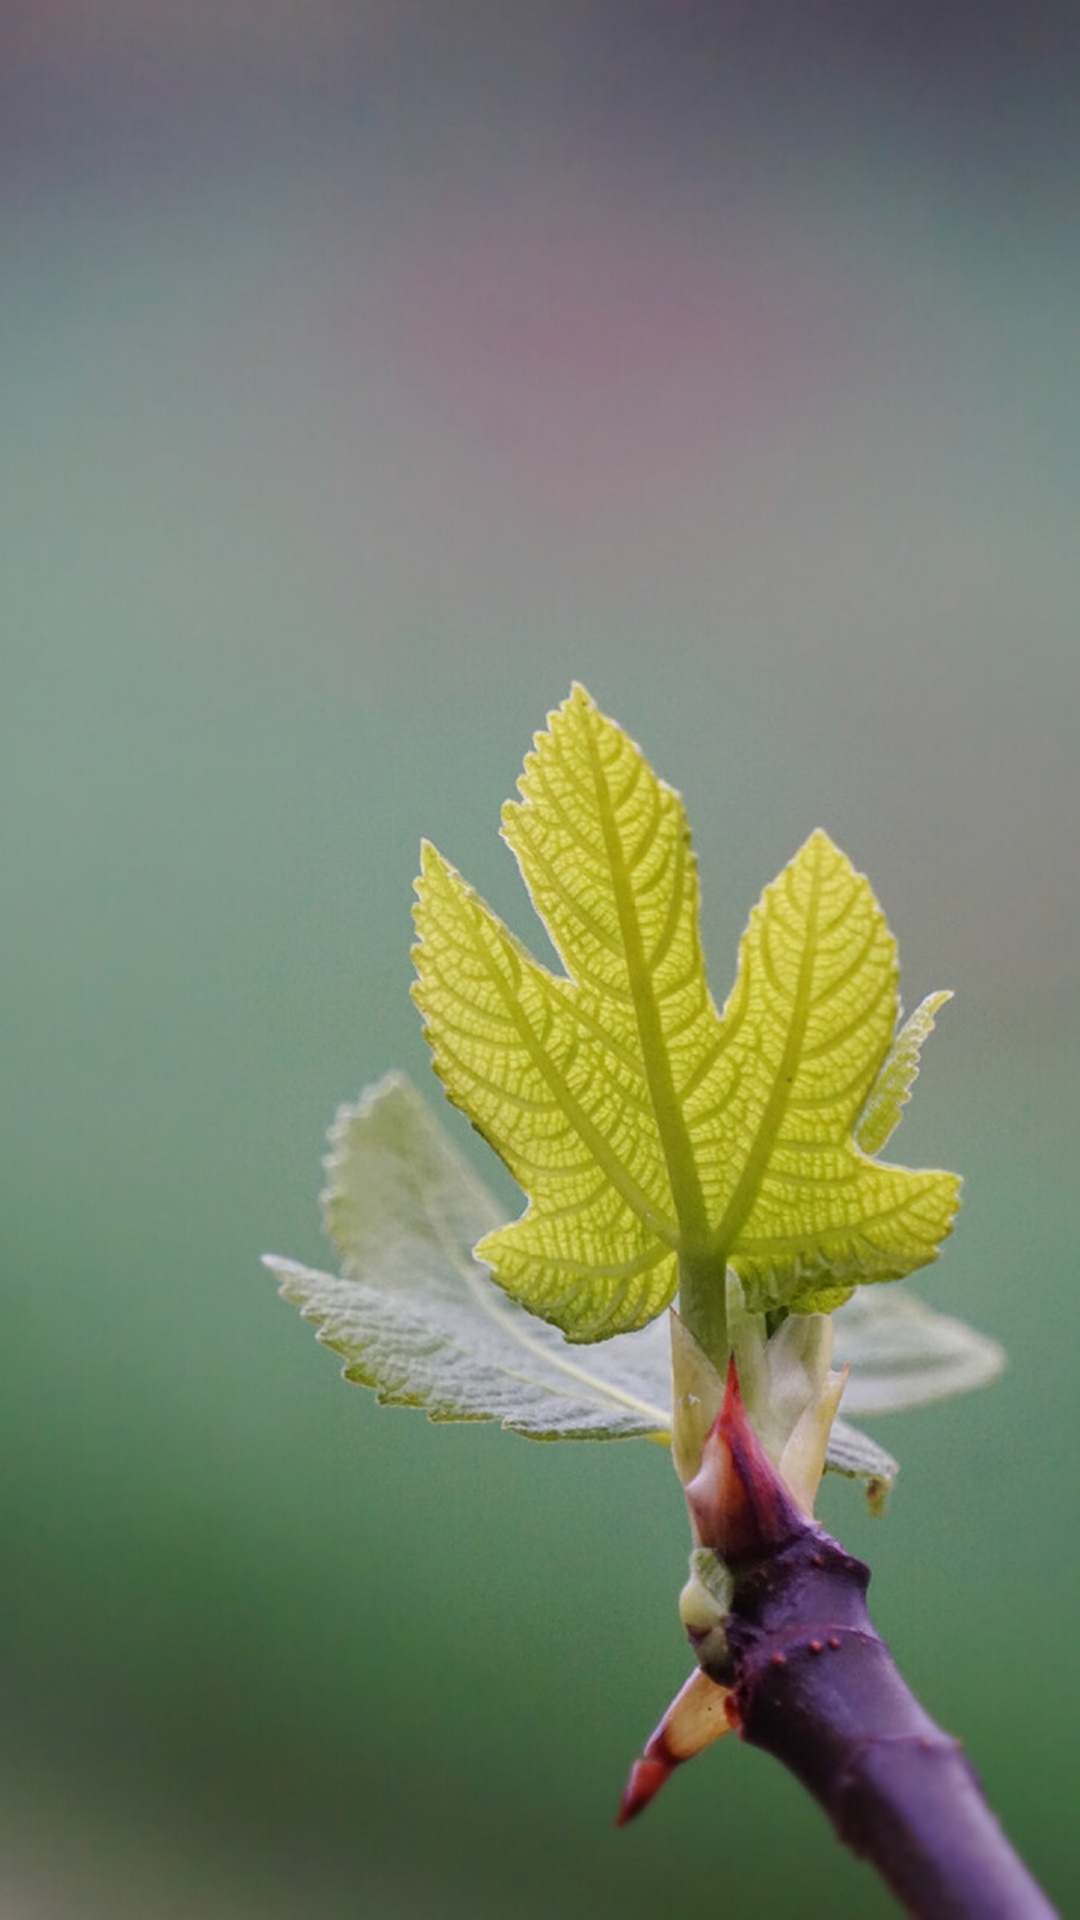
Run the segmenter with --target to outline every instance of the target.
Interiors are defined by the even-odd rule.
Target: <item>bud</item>
[[[690,1553],[690,1575],[680,1595],[679,1609],[682,1622],[700,1665],[712,1668],[721,1665],[726,1658],[727,1650],[724,1624],[733,1596],[733,1581],[730,1571],[714,1550],[698,1545]]]
[[[824,1314],[789,1314],[771,1336],[767,1335],[764,1315],[748,1311],[739,1278],[730,1270],[727,1276],[727,1317],[743,1403],[759,1440],[804,1513],[811,1517],[824,1466],[829,1437],[847,1374],[830,1372],[833,1332],[832,1318]],[[685,1488],[700,1471],[707,1438],[723,1403],[725,1387],[721,1376],[673,1308],[670,1314],[674,1405],[672,1452],[677,1472]]]
[[[717,1740],[734,1726],[729,1692],[698,1668],[694,1671],[668,1709],[646,1745],[643,1756],[634,1763],[615,1824],[623,1826],[636,1817],[655,1796],[677,1766]]]

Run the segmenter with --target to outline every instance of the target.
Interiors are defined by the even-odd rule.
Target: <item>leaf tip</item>
[[[432,873],[446,868],[447,863],[433,842],[425,836],[420,840],[420,872],[415,884],[418,885]]]
[[[811,830],[804,843],[805,849],[826,850],[841,854],[841,849],[825,828],[818,826]]]
[[[808,860],[818,863],[824,862],[827,868],[839,867],[854,872],[853,863],[838,843],[824,827],[818,826],[811,831],[793,857],[792,865]]]
[[[812,830],[794,857],[793,866],[808,856],[825,863],[826,871],[840,872],[845,874],[869,894],[874,907],[884,922],[884,915],[868,877],[825,828],[819,825]],[[895,942],[890,934],[890,939],[895,948]]]

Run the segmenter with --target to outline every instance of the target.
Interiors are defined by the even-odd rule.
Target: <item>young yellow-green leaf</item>
[[[727,1262],[740,1274],[752,1307],[833,1308],[860,1282],[896,1278],[934,1258],[958,1204],[955,1176],[879,1165],[856,1143],[855,1128],[882,1073],[897,1111],[910,1081],[911,1044],[888,1066],[898,1011],[895,945],[868,884],[822,831],[814,834],[756,907],[741,945],[739,979],[720,1019],[709,994],[699,943],[697,877],[682,800],[654,774],[635,744],[577,686],[537,739],[502,829],[567,972],[541,968],[435,849],[425,846],[417,903],[416,996],[445,1089],[501,1155],[529,1197],[522,1219],[486,1235],[477,1248],[502,1287],[578,1342],[642,1326],[673,1298],[681,1258],[695,1285],[723,1288]]]
[[[699,943],[696,869],[681,799],[655,775],[637,747],[577,686],[536,741],[521,780],[522,800],[504,811],[504,832],[568,973],[560,978],[536,964],[442,857],[426,846],[418,889],[415,993],[446,1091],[495,1146],[530,1198],[523,1219],[484,1238],[477,1250],[509,1292],[577,1340],[594,1340],[637,1327],[660,1312],[675,1294],[678,1248],[703,1241],[708,1225],[697,1156],[706,1141],[691,1119],[695,1090],[719,1039],[719,1018],[709,997]]]
[[[832,1308],[858,1282],[895,1279],[934,1259],[957,1211],[959,1178],[939,1170],[917,1172],[872,1161],[856,1144],[853,1130],[892,1041],[898,1011],[896,946],[870,886],[823,831],[815,832],[755,907],[741,944],[739,975],[724,1012],[721,1052],[725,1083],[716,1110],[717,1165],[723,1174],[713,1238],[740,1276],[753,1306],[776,1301],[804,1310]]]
[[[896,1034],[868,1095],[855,1129],[855,1140],[864,1154],[873,1155],[880,1151],[897,1127],[919,1071],[919,1059],[923,1043],[935,1026],[937,1013],[952,996],[951,990],[940,990],[926,997]]]

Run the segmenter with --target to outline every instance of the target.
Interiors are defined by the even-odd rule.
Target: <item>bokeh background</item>
[[[872,877],[900,938],[906,998],[955,987],[901,1137],[907,1158],[965,1171],[963,1221],[923,1291],[1005,1341],[1012,1367],[992,1391],[878,1426],[905,1466],[888,1518],[871,1522],[853,1489],[829,1487],[825,1518],[874,1563],[876,1616],[929,1707],[963,1736],[1007,1825],[1066,1912],[1076,1897],[1076,1505],[1078,628],[1080,16],[1072,5],[702,0],[6,0],[0,19],[0,518],[3,559],[4,1046],[0,1901],[11,1920],[205,1915],[205,1920],[638,1920],[639,1915],[884,1916],[892,1906],[775,1765],[728,1742],[686,1770],[634,1830],[610,1827],[627,1765],[687,1667],[674,1607],[686,1534],[671,1468],[657,1448],[537,1447],[488,1429],[438,1430],[349,1389],[257,1265],[263,1248],[321,1261],[316,1201],[323,1130],[337,1102],[396,1064],[436,1095],[408,994],[409,886],[427,832],[524,934],[531,916],[495,825],[532,732],[578,677],[686,794],[699,845],[715,992],[725,994],[748,905],[814,824],[823,823]]]

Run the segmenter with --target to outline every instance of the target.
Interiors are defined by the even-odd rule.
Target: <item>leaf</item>
[[[992,1382],[1002,1371],[1006,1360],[1001,1346],[961,1321],[938,1312],[901,1286],[885,1290],[859,1291],[834,1315],[834,1364],[850,1364],[851,1371],[843,1402],[845,1414],[870,1416],[917,1406],[978,1388]]]
[[[576,686],[525,763],[520,802],[506,806],[503,830],[565,967],[562,978],[537,965],[436,850],[425,846],[416,913],[416,997],[446,1092],[493,1144],[530,1198],[524,1218],[487,1236],[477,1249],[506,1290],[581,1342],[641,1326],[668,1305],[677,1285],[677,1248],[705,1239],[708,1223],[697,1158],[708,1142],[692,1116],[695,1093],[719,1037],[719,1020],[708,993],[699,941],[696,869],[681,798],[655,776],[635,744]]]
[[[756,907],[741,945],[738,978],[721,1020],[709,996],[699,942],[696,870],[682,801],[654,773],[635,744],[577,686],[537,739],[502,829],[566,970],[561,976],[539,966],[436,849],[425,845],[416,911],[416,997],[445,1091],[501,1155],[528,1197],[522,1219],[486,1234],[477,1249],[502,1288],[581,1343],[638,1327],[659,1313],[675,1294],[680,1262],[721,1289],[729,1261],[744,1281],[750,1305],[829,1311],[859,1282],[897,1278],[935,1258],[959,1202],[956,1176],[881,1165],[856,1146],[854,1128],[889,1055],[898,1009],[895,945],[869,886],[822,831],[812,836]]]
[[[935,1026],[937,1011],[953,997],[950,990],[939,990],[924,999],[896,1035],[868,1095],[855,1128],[855,1141],[865,1154],[875,1154],[884,1146],[899,1123],[919,1070],[919,1057],[923,1043]]]
[[[863,1479],[867,1484],[867,1495],[872,1511],[883,1512],[887,1497],[900,1471],[899,1464],[892,1455],[865,1434],[842,1419],[836,1418],[833,1423],[826,1454],[826,1468],[845,1477]]]
[[[720,1114],[725,1135],[723,1211],[714,1235],[743,1281],[751,1306],[778,1302],[803,1310],[830,1310],[856,1282],[896,1279],[935,1258],[958,1205],[959,1179],[942,1171],[917,1172],[878,1163],[859,1150],[852,1135],[855,1124],[890,1046],[897,1015],[897,966],[894,940],[868,883],[821,830],[815,832],[755,907],[741,945],[739,975],[724,1013],[722,1045],[727,1084]]]
[[[434,1420],[496,1420],[533,1438],[671,1437],[671,1366],[668,1327],[663,1320],[584,1353],[505,1297],[470,1252],[476,1234],[503,1220],[498,1204],[457,1152],[448,1135],[403,1074],[391,1074],[338,1113],[331,1131],[323,1215],[343,1264],[338,1277],[272,1255],[265,1258],[281,1289],[343,1359],[346,1378],[375,1389],[380,1402],[425,1408]],[[942,1316],[901,1288],[860,1290],[833,1317],[837,1360],[851,1366],[843,1407],[856,1415],[887,1411],[985,1384],[1001,1369],[1001,1349],[960,1322]],[[828,1463],[840,1472],[862,1472],[882,1480],[884,1452],[863,1435],[864,1454],[853,1456],[851,1430],[836,1422]]]
[[[455,1261],[464,1253],[470,1266],[473,1243],[505,1217],[496,1199],[456,1152],[446,1130],[439,1126],[405,1075],[392,1072],[363,1092],[357,1104],[341,1106],[328,1133],[329,1152],[323,1164],[328,1179],[320,1197],[324,1228],[338,1251],[345,1274],[364,1281],[377,1269],[383,1286],[392,1285],[399,1268],[411,1276],[420,1247],[450,1254]]]
[[[434,1420],[500,1420],[504,1426],[533,1438],[668,1437],[670,1392],[667,1328],[662,1323],[618,1339],[584,1357],[554,1329],[535,1319],[499,1292],[469,1251],[477,1233],[501,1218],[496,1202],[463,1162],[405,1077],[393,1073],[339,1113],[331,1131],[323,1214],[345,1269],[340,1278],[273,1256],[265,1258],[282,1291],[317,1328],[320,1340],[343,1356],[345,1377],[375,1389],[381,1403],[423,1407]]]

